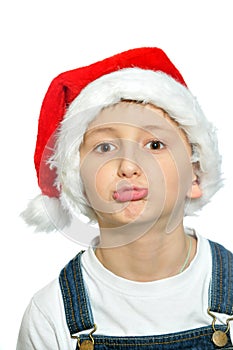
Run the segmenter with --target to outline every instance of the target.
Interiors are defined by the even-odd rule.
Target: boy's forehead
[[[89,125],[88,130],[90,130],[102,128],[107,130],[107,125],[118,124],[125,125],[129,125],[143,129],[147,131],[161,130],[162,131],[180,131],[179,125],[173,120],[161,109],[150,104],[143,104],[128,102],[121,102],[115,105],[110,106],[102,110],[97,116]]]

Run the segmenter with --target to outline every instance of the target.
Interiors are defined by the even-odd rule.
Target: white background
[[[0,76],[1,100],[1,172],[1,228],[0,279],[1,283],[0,312],[0,350],[8,350],[15,349],[18,330],[23,312],[31,297],[36,291],[56,277],[63,265],[82,248],[60,234],[36,234],[19,218],[19,214],[25,207],[29,199],[39,194],[33,162],[33,155],[37,129],[37,121],[41,103],[50,82],[60,72],[89,64],[127,49],[143,46],[157,46],[162,48],[180,70],[193,93],[197,96],[200,103],[206,114],[218,126],[220,150],[223,155],[223,168],[226,187],[219,192],[198,218],[189,220],[203,235],[220,242],[233,251],[232,204],[233,187],[232,182],[232,119],[232,97],[233,59],[232,40],[233,28],[231,0],[210,1],[206,0],[116,0],[81,0],[42,0],[38,1],[28,0],[15,1],[9,0],[2,3],[0,11],[1,39],[1,72]]]

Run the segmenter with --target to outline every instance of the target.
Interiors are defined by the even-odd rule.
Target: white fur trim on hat
[[[32,200],[31,200],[28,206],[21,214],[21,216],[25,221],[28,225],[35,226],[35,232],[39,232],[43,231],[46,232],[50,232],[56,230],[61,230],[66,226],[70,225],[71,221],[71,217],[70,212],[64,209],[59,199],[57,198],[52,198],[43,195],[39,195]]]

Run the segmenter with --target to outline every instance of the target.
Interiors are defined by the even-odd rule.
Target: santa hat
[[[189,90],[181,74],[161,49],[148,47],[129,50],[88,66],[72,70],[61,74],[53,80],[45,96],[42,106],[39,119],[38,134],[34,160],[39,184],[42,194],[32,200],[22,215],[28,224],[36,226],[36,230],[50,231],[56,229],[61,229],[71,223],[72,215],[82,213],[92,221],[96,218],[84,195],[81,180],[79,176],[79,161],[78,150],[88,125],[103,108],[114,104],[124,99],[151,103],[165,110],[173,119],[177,121],[186,133],[193,150],[193,162],[197,163],[197,174],[203,193],[202,198],[191,200],[186,209],[186,215],[191,215],[207,203],[215,192],[221,187],[221,158],[218,151],[216,133],[212,124],[208,122],[195,98]]]

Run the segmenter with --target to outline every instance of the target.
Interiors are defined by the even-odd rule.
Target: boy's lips
[[[114,199],[119,202],[135,201],[140,200],[144,198],[148,195],[148,189],[146,188],[142,188],[135,186],[124,186],[118,189],[119,190],[114,191],[113,195],[113,199]]]

